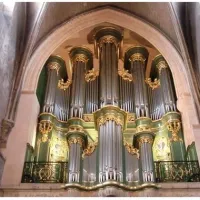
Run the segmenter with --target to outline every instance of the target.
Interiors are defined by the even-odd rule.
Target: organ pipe
[[[81,118],[83,117],[85,101],[85,94],[86,84],[85,75],[87,72],[87,70],[91,62],[92,56],[91,52],[87,49],[82,47],[75,47],[70,51],[70,55],[72,62],[73,69],[72,88],[72,93],[70,107],[70,118],[75,117]]]
[[[130,47],[126,52],[126,62],[130,62],[131,68],[131,72],[133,77],[135,77],[134,82],[134,96],[135,110],[137,118],[142,117],[149,117],[149,106],[147,93],[147,89],[145,81],[145,73],[146,61],[148,57],[148,51],[143,47]]]
[[[47,67],[48,71],[47,76],[47,82],[46,86],[45,97],[43,109],[43,112],[49,113],[53,113],[54,111],[55,102],[56,94],[56,88],[55,86],[57,85],[59,77],[59,70],[61,66],[59,62],[56,61],[59,60],[55,57],[50,57],[50,58],[47,62]]]

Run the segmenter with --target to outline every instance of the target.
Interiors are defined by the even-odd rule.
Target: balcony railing
[[[24,167],[22,179],[22,183],[66,183],[67,177],[68,163],[66,162],[25,162],[24,165]]]
[[[156,182],[199,182],[200,180],[200,170],[198,161],[157,161],[159,162],[154,162],[155,166]]]
[[[67,182],[68,168],[68,163],[66,162],[25,162],[24,167],[22,179],[22,183],[65,183]],[[191,162],[183,161],[160,161],[158,162],[154,162],[155,166],[156,183],[157,182],[200,182],[200,170],[198,161],[189,161]]]

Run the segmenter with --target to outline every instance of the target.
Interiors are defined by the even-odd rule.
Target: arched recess
[[[82,30],[95,25],[105,22],[111,23],[125,28],[135,32],[147,40],[153,45],[157,48],[167,61],[171,69],[173,76],[178,100],[177,104],[180,111],[182,113],[184,130],[185,134],[186,144],[190,143],[194,140],[192,128],[194,124],[198,124],[198,120],[196,116],[196,113],[187,76],[183,61],[179,53],[176,49],[166,37],[158,30],[149,24],[138,18],[134,16],[118,10],[110,8],[104,8],[102,9],[93,11],[76,17],[66,22],[59,27],[58,27],[47,37],[43,40],[32,56],[28,65],[25,76],[23,86],[23,91],[35,92],[36,90],[39,75],[44,64],[53,51],[66,40],[70,38],[74,34]]]
[[[182,121],[183,123],[185,142],[188,146],[192,141],[196,142],[197,149],[200,159],[200,149],[198,149],[198,143],[200,143],[200,139],[196,138],[196,132],[199,131],[198,121],[193,100],[192,95],[183,61],[180,55],[176,49],[166,37],[158,30],[149,24],[136,17],[115,9],[107,8],[102,8],[102,9],[89,12],[78,16],[66,22],[57,28],[41,42],[31,57],[27,67],[23,83],[23,87],[17,115],[16,124],[10,136],[8,143],[8,148],[13,145],[11,141],[16,142],[14,135],[19,133],[24,142],[32,143],[31,139],[35,133],[33,123],[36,123],[37,119],[37,114],[27,116],[27,111],[25,107],[30,107],[31,103],[36,103],[36,92],[39,76],[43,66],[48,58],[53,52],[58,47],[66,40],[68,39],[76,33],[92,26],[97,26],[102,23],[106,22],[120,26],[135,32],[147,40],[158,49],[167,61],[171,69],[173,75],[178,101],[178,108],[182,115]],[[16,183],[19,181],[14,181],[14,178],[9,175],[9,170],[6,170],[3,179],[3,184]],[[7,158],[9,161],[6,165],[10,165],[16,164],[12,154],[6,153]],[[14,177],[18,180],[20,180],[23,167],[23,163],[18,168],[20,170],[18,177]],[[25,155],[25,147],[16,153],[19,155]],[[33,112],[37,112],[32,108],[36,108],[33,106],[29,110]],[[23,158],[21,158],[21,163],[23,162]],[[28,98],[24,98],[27,94]],[[21,117],[24,121],[20,120]]]

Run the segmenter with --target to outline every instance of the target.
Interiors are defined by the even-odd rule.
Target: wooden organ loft
[[[197,173],[198,167],[197,156],[194,143],[186,151],[180,114],[176,106],[176,95],[171,72],[167,62],[162,55],[157,55],[152,62],[150,76],[146,78],[145,74],[149,53],[144,46],[132,46],[122,53],[123,37],[121,30],[110,27],[98,29],[94,36],[94,53],[88,48],[81,46],[71,48],[69,54],[72,71],[72,78],[69,78],[66,68],[66,63],[61,57],[52,55],[47,61],[41,73],[38,88],[41,95],[40,101],[41,105],[35,147],[27,146],[22,182],[37,183],[63,183],[65,188],[75,187],[82,190],[92,190],[111,185],[127,190],[135,190],[147,187],[158,187],[157,182],[198,181]],[[123,60],[123,68],[119,68],[118,64],[119,60]],[[94,58],[98,59],[99,67],[94,66]]]

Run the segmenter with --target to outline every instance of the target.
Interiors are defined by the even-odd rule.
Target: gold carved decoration
[[[83,116],[83,120],[86,122],[94,122],[94,119],[93,114],[84,114]]]
[[[130,122],[134,122],[135,120],[135,116],[134,115],[129,113],[128,116],[128,120],[126,121]]]
[[[87,63],[89,59],[88,59],[86,55],[82,54],[77,54],[72,58],[73,62],[80,62]]]
[[[132,60],[132,62],[136,61],[140,61],[140,62],[144,63],[146,59],[141,53],[134,53],[129,59],[130,63]]]
[[[69,125],[68,132],[69,133],[84,133],[84,128],[82,126],[76,125],[71,125],[70,127]]]
[[[109,113],[107,114],[105,114],[105,115],[98,118],[97,120],[97,124],[100,126],[104,124],[108,121],[115,121],[117,125],[119,125],[123,126],[123,121],[121,117],[119,116],[114,115],[116,114]]]
[[[80,144],[80,145],[82,148],[84,144],[84,140],[80,137],[71,137],[68,139],[68,143],[70,147],[72,144]]]
[[[149,131],[147,132],[151,131],[151,128],[149,126],[143,125],[139,125],[138,127],[137,125],[136,131],[137,133],[142,132],[144,132]]]
[[[167,65],[166,61],[162,60],[164,61],[160,61],[156,66],[158,68],[159,72],[160,75],[163,68],[164,69],[168,67],[168,63]]]
[[[56,70],[57,72],[57,76],[60,68],[60,67],[59,63],[55,62],[51,62],[49,63],[48,63],[47,67],[51,70]]]
[[[62,79],[58,81],[58,88],[64,90],[65,90],[71,85],[72,81],[73,80],[67,80],[65,83],[63,79]]]
[[[123,80],[131,82],[132,81],[133,81],[132,73],[131,75],[128,71],[129,70],[125,70],[123,67],[123,69],[118,71],[119,77],[120,75],[123,79]]]
[[[149,137],[145,136],[142,136],[144,137],[140,137],[138,140],[139,144],[140,145],[144,143],[154,144],[153,143],[153,139]]]
[[[85,78],[86,82],[94,81],[95,80],[98,75],[99,77],[99,71],[94,69],[93,67],[93,69],[88,71],[85,75]]]
[[[145,81],[152,89],[153,90],[159,87],[160,85],[160,80],[156,78],[155,78],[153,82],[152,83],[151,78],[146,78]]]
[[[39,126],[39,131],[43,134],[47,134],[52,131],[53,127],[53,124],[49,121],[43,120],[44,121],[40,121]]]
[[[170,121],[172,122],[167,122],[167,128],[172,134],[172,138],[169,140],[174,142],[178,141],[182,141],[182,139],[178,137],[178,133],[181,127],[180,121]]]
[[[111,43],[115,44],[116,48],[118,46],[118,42],[116,38],[114,36],[110,35],[106,35],[106,36],[101,37],[99,41],[99,45],[101,48],[103,44],[106,43]]]
[[[137,159],[139,159],[139,151],[136,147],[135,149],[131,144],[125,143],[125,147],[130,154],[133,155],[137,155]]]
[[[94,151],[98,143],[99,142],[94,142],[96,143],[89,143],[86,149],[84,149],[82,157],[84,158],[86,156],[90,156]]]

